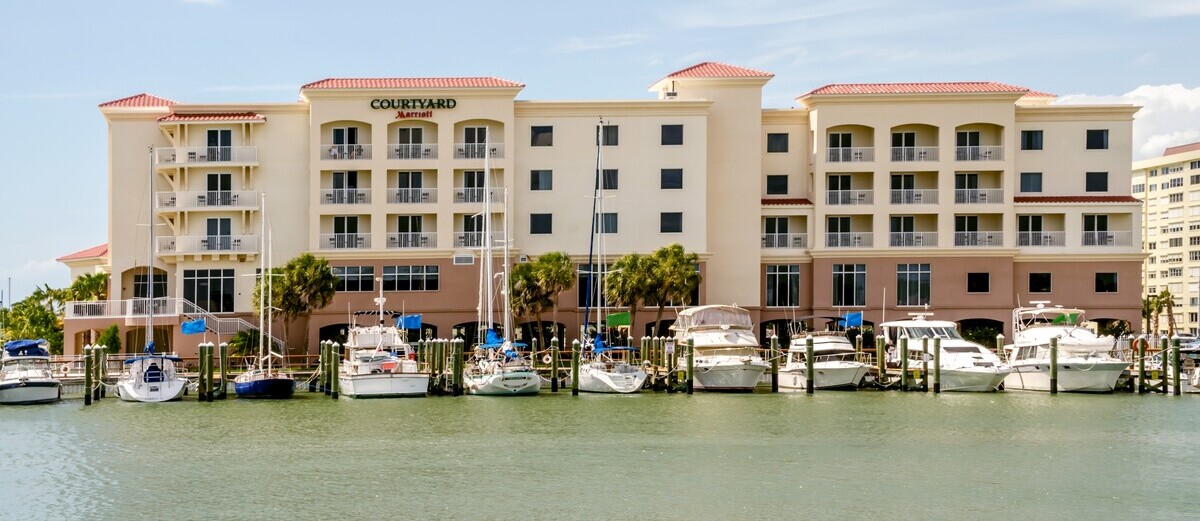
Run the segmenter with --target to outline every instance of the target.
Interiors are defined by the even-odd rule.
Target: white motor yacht
[[[753,324],[748,311],[739,307],[726,305],[708,305],[683,309],[671,327],[678,345],[680,367],[687,367],[686,352],[681,349],[685,342],[692,340],[695,352],[693,356],[694,370],[694,388],[698,390],[748,392],[753,391],[760,377],[769,366],[760,353],[760,346],[753,332]]]
[[[49,364],[50,358],[47,340],[14,340],[5,343],[0,364],[0,404],[8,404],[12,405],[46,403],[58,401],[62,395],[62,384],[53,375]]]
[[[1049,306],[1047,302],[1032,302],[1033,306],[1013,309],[1013,344],[1006,346],[1008,361],[1014,371],[1005,379],[1005,389],[1050,391],[1050,339],[1058,340],[1058,390],[1064,392],[1113,392],[1119,379],[1130,363],[1114,357],[1112,352],[1117,342],[1113,336],[1100,336],[1084,326],[1085,314],[1083,309]]]
[[[355,319],[363,315],[380,316],[379,325],[363,326],[355,324],[350,327],[345,345],[348,351],[346,360],[341,366],[338,377],[341,395],[352,398],[403,397],[424,397],[428,392],[430,377],[429,373],[420,371],[415,358],[415,352],[407,340],[407,329],[384,323],[383,317],[395,317],[394,313],[379,311],[355,313]],[[403,324],[404,317],[396,317],[398,323]]]
[[[860,387],[871,366],[857,360],[854,346],[846,337],[844,331],[821,331],[811,333],[814,351],[814,389],[854,389]],[[805,391],[807,387],[807,348],[806,339],[795,335],[790,342],[786,362],[779,372],[779,392],[798,392]]]
[[[932,364],[934,360],[932,351],[935,338],[940,339],[940,388],[944,391],[983,392],[996,391],[1012,371],[997,355],[980,345],[965,339],[960,335],[954,322],[925,319],[928,313],[916,313],[909,319],[882,323],[880,327],[888,345],[893,346],[897,357],[899,352],[899,338],[908,337],[909,368],[919,367],[922,361]],[[928,336],[928,354],[923,348],[920,340]]]

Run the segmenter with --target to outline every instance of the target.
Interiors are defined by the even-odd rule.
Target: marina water
[[[480,397],[338,401],[303,393],[285,402],[240,401],[145,404],[108,399],[86,409],[78,399],[51,405],[0,408],[0,513],[6,519],[365,519],[870,519],[1196,519],[1200,514],[1200,401],[1199,397],[1050,395],[1042,393],[939,394],[825,391],[814,396],[790,395],[551,395],[523,398]]]

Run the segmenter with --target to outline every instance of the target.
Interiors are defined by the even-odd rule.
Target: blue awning
[[[35,340],[17,340],[9,341],[4,344],[4,348],[9,356],[49,356],[48,352],[43,346],[49,343],[43,339],[37,339]]]
[[[175,362],[179,362],[183,360],[178,357],[167,355],[146,355],[131,358],[124,361],[126,365],[132,364],[138,361],[151,359],[156,360],[169,360]]]
[[[593,344],[593,353],[598,354],[613,351],[638,351],[638,348],[629,346],[610,346],[605,344],[601,338],[596,338]]]

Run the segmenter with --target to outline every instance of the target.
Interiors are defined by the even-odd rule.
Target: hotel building
[[[156,305],[158,342],[184,354],[195,350],[196,339],[179,336],[180,321],[205,317],[211,331],[226,335],[249,326],[253,287],[260,256],[260,219],[268,215],[276,265],[305,251],[328,259],[340,278],[337,297],[306,324],[310,347],[346,328],[348,311],[371,309],[381,283],[390,308],[423,314],[424,334],[448,338],[473,329],[476,318],[482,200],[491,197],[494,223],[507,211],[515,261],[562,250],[580,265],[587,263],[597,125],[602,119],[605,245],[610,258],[678,243],[700,256],[699,303],[735,303],[750,310],[761,328],[782,331],[790,317],[863,311],[868,324],[929,308],[937,318],[1008,329],[1013,305],[1034,299],[1087,308],[1093,320],[1139,322],[1141,286],[1141,204],[1130,195],[1131,123],[1137,107],[1126,105],[1051,105],[1054,96],[1011,85],[985,82],[826,85],[798,97],[794,109],[763,109],[762,90],[773,74],[709,61],[671,73],[650,85],[648,99],[609,101],[541,101],[517,99],[523,84],[496,78],[331,78],[303,85],[298,102],[192,105],[142,93],[99,105],[109,129],[109,227],[107,244],[61,258],[75,274],[99,270],[110,274],[110,302],[69,304],[66,319],[66,353],[75,352],[91,331],[118,323],[134,351],[140,346],[146,295],[168,296]],[[582,315],[578,288],[562,294],[557,319],[565,331],[576,332]],[[147,222],[155,222],[153,278],[146,278]],[[655,313],[642,312],[632,332],[642,335]],[[492,193],[483,193],[485,156],[490,164]],[[292,353],[304,330],[291,330]]]
[[[1168,290],[1172,296],[1177,333],[1197,335],[1200,309],[1200,208],[1200,142],[1167,148],[1162,156],[1135,162],[1133,166],[1132,195],[1144,202],[1144,250],[1150,255],[1145,259],[1144,282],[1147,295],[1158,295],[1164,290]],[[1168,333],[1168,320],[1164,309],[1159,322],[1159,333]]]

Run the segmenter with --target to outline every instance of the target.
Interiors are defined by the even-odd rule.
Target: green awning
[[[1066,313],[1061,315],[1060,315],[1053,320],[1052,323],[1057,324],[1075,324],[1079,314],[1073,313]]]
[[[606,325],[610,327],[625,326],[630,326],[630,314],[627,312],[608,314],[605,320]]]

